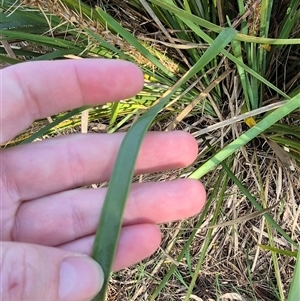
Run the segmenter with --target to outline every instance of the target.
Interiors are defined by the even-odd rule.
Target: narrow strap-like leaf
[[[48,131],[56,126],[60,123],[92,107],[90,106],[82,106],[84,107],[77,108],[67,113],[62,116],[57,118],[52,122],[45,126],[35,133],[31,135],[31,136],[20,143],[21,144],[32,142],[36,139],[42,137]]]
[[[138,119],[126,135],[121,145],[113,171],[102,211],[100,220],[96,234],[92,255],[95,260],[100,264],[103,269],[105,277],[103,287],[99,294],[92,300],[97,301],[101,301],[105,300],[107,287],[121,229],[123,214],[133,175],[136,161],[141,144],[144,137],[153,120],[177,89],[197,73],[223,50],[229,42],[233,39],[236,34],[234,29],[228,28],[223,30],[197,63],[168,91],[162,97],[159,102]]]
[[[293,301],[300,300],[300,292],[299,288],[300,278],[300,252],[298,249],[298,253],[295,267],[292,282],[290,288],[288,297],[288,301]]]
[[[222,149],[212,158],[204,163],[204,164],[190,175],[190,178],[196,179],[200,179],[204,175],[218,165],[236,151],[253,139],[259,135],[268,128],[279,120],[283,118],[290,113],[300,107],[300,93],[298,95],[287,101],[284,105],[272,112],[253,127],[243,134],[238,138]]]

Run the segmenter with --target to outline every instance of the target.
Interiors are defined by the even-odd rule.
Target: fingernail
[[[61,264],[60,270],[60,274],[59,293],[60,301],[79,301],[87,299],[92,299],[100,290],[103,284],[104,277],[102,269],[97,262],[90,258],[86,256],[83,257],[79,256],[77,257],[68,257],[63,260]]]

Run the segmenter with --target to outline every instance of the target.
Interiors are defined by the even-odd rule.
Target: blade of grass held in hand
[[[197,63],[168,91],[162,97],[159,102],[140,117],[125,136],[120,148],[113,171],[102,211],[101,216],[96,235],[93,248],[92,257],[100,264],[103,269],[105,277],[103,286],[101,291],[92,301],[101,301],[105,300],[109,277],[111,270],[121,229],[124,210],[131,183],[135,165],[141,143],[149,127],[158,113],[163,107],[178,88],[195,75],[214,58],[218,55],[221,50],[233,39],[237,32],[234,29],[228,28],[223,30]]]

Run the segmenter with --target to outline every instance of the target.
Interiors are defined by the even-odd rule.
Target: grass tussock
[[[162,174],[142,175],[134,181],[164,181],[189,176],[205,182],[208,194],[207,204],[199,215],[187,220],[161,225],[163,237],[160,249],[150,258],[137,265],[113,274],[109,286],[109,300],[248,300],[297,300],[298,285],[291,284],[293,277],[298,284],[296,269],[300,267],[297,258],[300,239],[300,99],[300,8],[297,0],[273,1],[241,0],[221,1],[121,1],[26,0],[19,2],[2,0],[2,44],[0,58],[4,66],[28,60],[97,57],[125,59],[137,63],[145,72],[145,88],[140,94],[117,105],[109,105],[66,112],[35,123],[32,127],[7,146],[79,131],[102,132],[128,131],[139,116],[154,106],[165,92],[173,91],[163,110],[156,114],[151,130],[167,130],[180,129],[193,133],[199,144],[199,155],[194,165],[186,169]],[[196,65],[224,27],[233,27],[239,32],[228,45],[204,65],[197,73],[175,90],[176,83]],[[263,132],[255,132],[257,125],[265,125]],[[242,135],[246,133],[249,139],[245,142]],[[87,127],[83,129],[83,120]]]

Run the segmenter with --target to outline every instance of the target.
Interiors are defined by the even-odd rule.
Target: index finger
[[[7,141],[29,126],[34,120],[46,117],[64,111],[87,105],[96,105],[128,98],[136,94],[142,89],[143,83],[143,76],[141,70],[133,64],[128,62],[117,60],[95,59],[47,61],[24,63],[0,70],[1,82],[0,95],[1,112],[0,116],[1,128],[0,142],[1,144]]]

